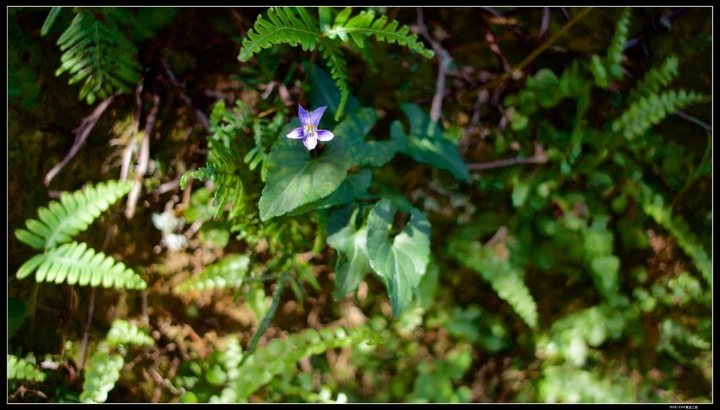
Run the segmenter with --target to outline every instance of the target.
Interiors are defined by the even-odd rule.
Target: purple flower
[[[303,143],[309,151],[313,149],[317,146],[317,141],[329,141],[334,138],[334,134],[330,131],[317,129],[321,118],[327,106],[320,107],[314,111],[307,112],[299,103],[299,118],[302,126],[293,130],[285,136],[288,138],[295,139],[303,138]]]

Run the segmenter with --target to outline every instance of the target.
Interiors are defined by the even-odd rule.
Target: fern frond
[[[338,36],[346,42],[348,34],[360,49],[364,48],[364,37],[375,36],[376,40],[408,47],[409,48],[426,58],[432,58],[435,53],[431,50],[426,48],[422,43],[418,41],[416,34],[409,34],[409,28],[406,26],[400,26],[396,20],[388,21],[387,17],[383,15],[376,19],[373,11],[363,11],[345,23],[344,19],[348,17],[342,13],[338,16],[332,29],[324,34],[332,38]]]
[[[653,125],[657,124],[668,115],[674,113],[675,109],[682,108],[690,103],[709,102],[712,98],[692,91],[691,92],[670,90],[659,94],[654,93],[646,97],[642,97],[638,100],[632,103],[628,109],[618,118],[613,121],[612,126],[612,131],[617,132],[622,131],[625,138],[630,139],[642,134]]]
[[[630,18],[631,12],[631,8],[625,8],[621,16],[616,25],[616,29],[612,40],[607,52],[607,57],[609,65],[608,69],[612,78],[616,79],[622,77],[622,71],[621,64],[624,53],[625,46],[629,29]]]
[[[67,71],[72,76],[68,84],[72,84],[85,80],[84,84],[80,91],[79,99],[86,99],[88,104],[93,104],[96,97],[105,98],[113,93],[116,88],[126,92],[130,91],[128,84],[133,86],[140,82],[139,72],[141,67],[135,60],[137,49],[128,39],[103,19],[96,17],[95,13],[87,9],[81,9],[57,43],[64,52],[61,58],[61,65],[56,71],[56,77]]]
[[[662,198],[659,194],[652,194],[647,186],[643,184],[645,193],[642,206],[644,211],[654,219],[659,224],[669,231],[676,239],[679,246],[694,262],[698,270],[709,286],[712,286],[712,260],[688,225],[680,215],[673,216],[669,206],[664,206],[664,202]]]
[[[200,291],[206,289],[227,288],[237,287],[241,285],[247,273],[250,260],[248,256],[244,255],[228,255],[219,262],[208,266],[205,270],[197,276],[191,277],[187,279],[175,288],[175,292],[185,292],[191,290],[196,290]]]
[[[57,19],[59,15],[62,10],[62,7],[53,7],[50,11],[41,29],[41,36],[45,36],[49,31]]]
[[[96,253],[93,249],[89,249],[85,243],[72,242],[59,247],[50,249],[45,253],[36,255],[21,266],[17,273],[17,279],[24,279],[36,270],[35,281],[40,282],[48,282],[73,284],[96,286],[101,285],[106,288],[113,287],[127,289],[145,289],[147,285],[141,277],[130,269],[126,268],[122,262],[115,262],[112,257],[108,256],[101,252]]]
[[[485,247],[477,241],[473,241],[469,245],[463,241],[450,241],[449,251],[452,256],[463,264],[478,272],[492,287],[497,293],[499,297],[506,301],[525,322],[530,327],[534,329],[537,325],[538,315],[537,306],[523,280],[523,271],[509,262],[498,257],[492,250]]]
[[[134,183],[130,182],[109,181],[105,183],[100,183],[95,186],[86,186],[83,190],[79,190],[72,193],[62,192],[60,202],[52,201],[47,208],[41,206],[37,211],[41,221],[29,219],[25,222],[28,230],[20,229],[16,230],[15,234],[18,239],[36,249],[51,249],[62,243],[69,242],[73,236],[85,230],[91,223],[120,198],[129,192]]]
[[[348,83],[347,62],[344,56],[340,50],[340,46],[337,42],[327,41],[320,47],[323,53],[322,55],[330,69],[330,74],[333,79],[340,90],[341,96],[334,119],[337,121],[341,118],[344,108],[350,94]]]
[[[154,339],[151,337],[144,331],[126,321],[121,319],[118,319],[113,322],[111,329],[109,330],[105,340],[111,347],[118,347],[122,345],[149,346],[154,345]]]
[[[8,355],[7,360],[7,377],[9,381],[14,379],[21,380],[27,380],[41,382],[45,380],[46,374],[39,370],[32,364],[27,362],[23,359],[12,355]]]
[[[246,62],[256,53],[273,45],[285,43],[295,46],[299,43],[303,50],[307,51],[315,48],[319,42],[320,36],[319,28],[306,22],[307,17],[306,13],[302,18],[298,18],[293,10],[287,7],[270,8],[267,13],[267,17],[270,21],[264,19],[260,15],[253,28],[248,31],[248,36],[243,42],[238,58],[240,62]]]
[[[297,361],[314,354],[321,354],[329,349],[364,343],[370,345],[384,343],[383,339],[378,334],[366,329],[352,328],[349,333],[339,327],[335,329],[323,328],[319,332],[313,329],[306,329],[300,334],[291,334],[286,340],[274,339],[265,347],[261,347],[238,367],[238,378],[233,381],[233,385],[238,397],[244,398],[248,397],[264,385],[270,382],[276,375],[297,372]]]
[[[83,391],[80,395],[80,401],[84,403],[104,403],[107,399],[107,395],[114,387],[116,382],[119,378],[121,370],[124,364],[124,358],[119,354],[110,354],[109,347],[105,344],[101,343],[98,349],[93,355],[91,359],[89,368],[85,376],[83,387]]]
[[[669,56],[659,68],[654,67],[650,69],[636,87],[636,93],[641,96],[649,96],[660,91],[661,87],[668,86],[673,79],[678,75],[679,62],[678,58],[674,56]]]
[[[154,340],[142,330],[124,320],[119,319],[114,321],[105,339],[98,344],[98,349],[92,356],[83,385],[83,391],[80,396],[80,401],[84,403],[104,403],[107,399],[107,395],[114,387],[124,364],[125,345],[145,346],[154,344]],[[110,349],[118,349],[123,354],[112,353]]]

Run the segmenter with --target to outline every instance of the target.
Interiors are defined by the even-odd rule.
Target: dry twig
[[[44,185],[48,186],[49,182],[72,160],[86,140],[91,131],[93,130],[98,120],[116,96],[120,95],[122,91],[118,90],[112,95],[101,102],[88,117],[84,118],[80,126],[71,131],[75,136],[75,140],[70,150],[64,159],[50,170],[46,175],[44,179]]]

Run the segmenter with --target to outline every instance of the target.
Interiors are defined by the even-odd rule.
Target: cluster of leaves
[[[101,341],[91,359],[83,386],[83,391],[79,397],[81,402],[88,403],[104,403],[107,399],[107,395],[114,387],[124,364],[124,356],[130,346],[151,346],[156,342],[142,330],[124,320],[119,319],[114,322],[105,339]]]
[[[364,11],[350,19],[352,8],[348,7],[338,13],[333,21],[334,10],[329,7],[320,7],[318,17],[313,16],[304,7],[284,8],[270,8],[267,13],[267,21],[260,16],[242,46],[238,59],[242,62],[248,61],[253,55],[276,44],[300,45],[304,51],[319,50],[330,69],[331,74],[341,92],[341,96],[334,115],[336,121],[341,117],[350,94],[347,70],[347,61],[341,50],[342,44],[354,45],[360,50],[364,49],[366,40],[373,36],[376,40],[405,46],[430,59],[434,53],[417,40],[417,35],[409,33],[409,28],[394,21],[389,22],[386,16],[375,17],[375,13],[371,11]],[[349,43],[350,37],[354,43]]]
[[[173,381],[176,387],[186,389],[179,402],[192,403],[204,402],[215,403],[247,403],[255,392],[262,388],[277,392],[287,398],[292,397],[299,400],[314,402],[328,402],[306,385],[307,380],[303,377],[298,377],[297,363],[303,358],[324,353],[328,349],[360,344],[371,345],[385,342],[378,335],[366,329],[353,328],[349,333],[339,327],[333,330],[329,328],[322,328],[319,332],[313,329],[306,329],[300,334],[290,334],[286,340],[274,339],[266,346],[258,348],[249,356],[243,354],[238,338],[231,335],[219,343],[220,347],[215,349],[207,360],[184,362],[178,374]]]
[[[510,138],[520,147],[538,144],[547,148],[549,162],[529,172],[520,167],[491,171],[472,178],[451,136],[416,104],[400,104],[403,117],[382,130],[376,110],[364,106],[351,94],[344,48],[362,51],[371,39],[402,45],[427,58],[433,56],[404,25],[368,10],[351,17],[352,9],[319,8],[318,17],[301,8],[272,8],[259,18],[241,46],[239,60],[245,62],[256,54],[275,56],[270,47],[280,43],[320,52],[330,74],[313,64],[299,64],[308,75],[311,107],[327,106],[334,118],[324,117],[320,128],[332,130],[336,139],[312,152],[285,135],[300,125],[297,120],[284,124],[289,111],[282,106],[271,120],[240,101],[230,110],[221,99],[211,110],[207,165],[184,175],[180,187],[187,189],[193,178],[209,182],[194,192],[185,215],[190,222],[203,222],[204,241],[212,230],[225,232],[220,247],[229,244],[228,231],[245,244],[172,290],[238,289],[260,320],[244,351],[236,335],[224,336],[206,359],[185,359],[172,381],[181,402],[244,402],[259,401],[343,402],[367,399],[352,377],[321,381],[319,389],[312,373],[298,370],[298,363],[312,357],[316,366],[328,370],[320,355],[340,348],[349,355],[347,370],[360,368],[377,401],[470,402],[474,394],[465,378],[480,353],[481,360],[514,347],[531,351],[540,363],[539,371],[527,371],[527,360],[514,349],[509,371],[524,372],[516,401],[619,402],[663,400],[645,380],[634,391],[615,381],[629,378],[627,367],[605,346],[623,339],[696,370],[711,364],[711,318],[689,319],[676,308],[705,312],[711,305],[712,261],[704,247],[708,234],[692,231],[681,212],[666,203],[668,187],[678,196],[712,169],[709,151],[694,169],[686,157],[678,168],[656,166],[668,155],[647,145],[672,146],[652,128],[677,109],[711,99],[697,92],[667,89],[678,74],[678,59],[672,56],[645,76],[626,97],[613,93],[618,104],[607,113],[593,110],[598,97],[607,98],[613,82],[624,82],[623,53],[631,20],[631,9],[623,10],[607,54],[573,62],[559,76],[549,69],[539,69],[518,93],[503,101],[512,127],[497,131],[497,154],[506,152],[500,142]],[[15,235],[19,240],[43,252],[27,261],[16,274],[20,280],[37,271],[36,281],[136,289],[147,287],[141,277],[110,257],[71,240],[131,188],[129,184],[112,182],[69,194],[38,210],[39,220],[31,219]],[[112,10],[78,9],[76,18],[58,43],[65,52],[58,74],[69,70],[73,82],[86,80],[80,96],[89,102],[139,82],[134,46],[117,31],[129,18]],[[347,331],[332,324],[260,343],[289,284],[298,302],[305,298],[304,282],[321,291],[312,257],[334,258],[335,301],[359,290],[371,272],[387,290],[393,322],[375,313],[367,323]],[[430,195],[425,194],[425,208],[388,182],[387,174],[405,173],[409,161],[422,165],[441,181],[450,181],[451,197],[480,196],[478,216],[449,233],[436,229]],[[85,375],[81,402],[104,402],[118,380],[128,346],[154,344],[153,338],[121,319],[98,345]],[[684,253],[678,272],[648,272],[640,255],[649,255],[649,229],[664,229]],[[492,314],[484,298],[464,305],[453,297],[466,289],[467,271],[477,292],[511,307]],[[42,382],[45,374],[15,356],[8,356],[8,377]],[[278,59],[262,59],[258,71],[274,76]],[[455,291],[438,293],[442,273],[453,269],[457,275],[442,275]],[[54,7],[42,31],[46,35],[61,10]],[[277,281],[271,300],[266,297],[264,282]],[[108,49],[119,48],[119,61],[108,62]],[[432,355],[420,339],[436,340]],[[657,341],[642,329],[658,328]],[[385,295],[373,295],[370,300],[381,306]],[[25,312],[11,298],[13,312]]]
[[[17,229],[15,235],[20,241],[44,252],[26,261],[17,272],[17,277],[22,280],[34,272],[36,282],[48,282],[86,285],[123,288],[128,289],[143,289],[147,286],[144,280],[130,269],[101,252],[97,252],[84,243],[70,242],[72,237],[87,229],[89,225],[115,202],[130,191],[133,183],[110,181],[72,193],[62,192],[59,202],[53,201],[46,207],[38,208],[38,214],[41,220],[29,219],[25,222],[28,229]]]

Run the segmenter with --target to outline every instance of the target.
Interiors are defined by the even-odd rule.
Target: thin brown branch
[[[676,109],[675,114],[682,118],[699,126],[703,128],[708,132],[712,132],[712,126],[706,122],[699,119],[685,112],[678,109]]]
[[[421,7],[417,7],[417,21],[420,33],[431,45],[438,59],[438,72],[436,82],[435,93],[433,97],[430,111],[431,123],[431,127],[439,121],[441,115],[442,103],[445,93],[445,81],[447,69],[452,61],[452,58],[447,50],[444,49],[439,42],[434,39],[429,33],[424,20],[424,13]]]
[[[535,142],[535,152],[533,156],[524,158],[512,158],[480,163],[472,163],[467,165],[469,170],[480,170],[504,167],[522,164],[545,164],[548,160],[547,154],[541,145],[537,142]]]
[[[44,185],[47,186],[52,179],[71,161],[85,142],[88,136],[95,126],[101,116],[116,96],[120,95],[122,92],[119,90],[112,95],[101,102],[88,117],[84,118],[81,124],[71,132],[75,135],[75,140],[70,150],[64,159],[50,170],[46,175],[44,179]]]

